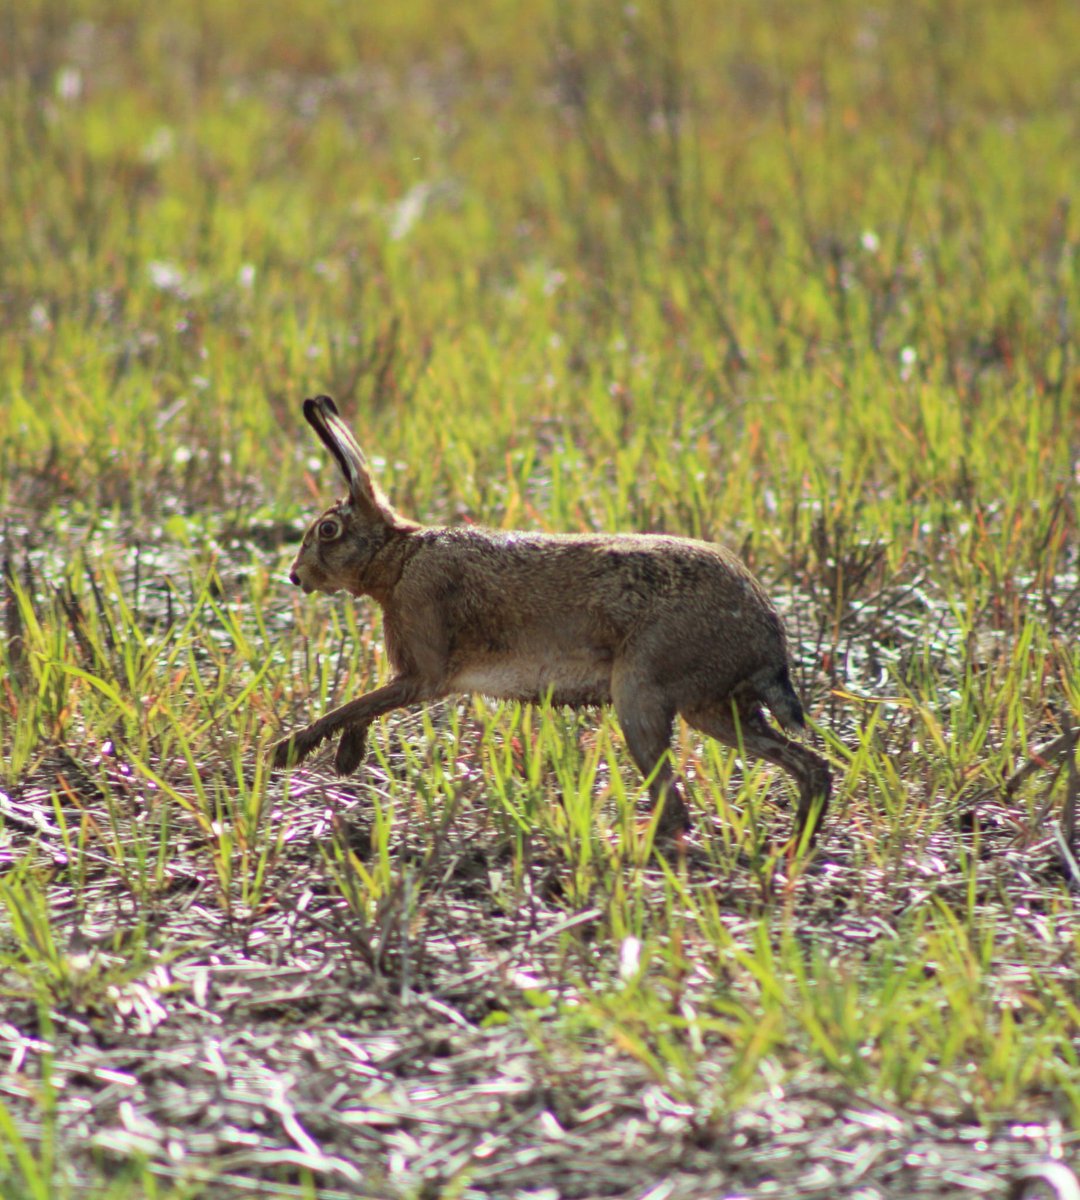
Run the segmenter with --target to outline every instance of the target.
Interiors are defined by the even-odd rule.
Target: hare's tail
[[[792,684],[787,664],[777,668],[771,668],[760,673],[753,681],[755,691],[768,707],[783,728],[790,729],[805,729],[805,720],[802,704]]]

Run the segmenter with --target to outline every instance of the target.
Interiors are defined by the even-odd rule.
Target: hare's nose
[[[299,586],[301,582],[300,578],[298,574],[295,570],[291,570],[289,576],[290,580],[293,585]]]

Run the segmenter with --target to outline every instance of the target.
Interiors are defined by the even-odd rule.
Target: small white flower
[[[621,943],[619,949],[619,974],[621,979],[626,981],[635,977],[640,972],[640,960],[642,945],[640,939],[629,935]]]
[[[413,186],[398,203],[391,206],[390,212],[389,231],[390,238],[396,241],[405,238],[418,220],[423,216],[432,192],[431,182],[423,181]]]
[[[162,260],[153,260],[147,264],[147,273],[152,285],[162,291],[176,291],[181,289],[184,279],[182,270],[174,263]]]
[[[869,230],[865,230],[861,235],[860,242],[864,250],[872,254],[877,253],[880,248],[880,239],[876,232]]]
[[[551,296],[563,286],[566,280],[566,274],[562,271],[557,269],[547,272],[545,277],[543,287],[543,294],[546,296]]]
[[[175,134],[172,128],[162,124],[156,128],[142,148],[141,154],[144,162],[153,164],[162,162],[171,155],[175,147]]]
[[[75,101],[81,96],[83,89],[83,77],[80,69],[73,66],[65,66],[57,72],[55,84],[56,95],[60,99],[66,101]]]

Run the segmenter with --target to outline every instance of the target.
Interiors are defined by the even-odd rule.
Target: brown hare
[[[347,775],[361,765],[369,724],[392,709],[474,691],[501,699],[575,706],[613,704],[632,758],[645,776],[653,806],[663,804],[658,827],[667,834],[689,827],[689,816],[667,752],[676,713],[702,733],[783,767],[799,785],[796,834],[812,839],[828,805],[832,780],[825,759],[766,722],[763,703],[785,728],[803,728],[803,709],[791,683],[787,643],[782,621],[761,586],[739,559],[719,546],[680,537],[651,534],[550,534],[423,526],[398,514],[372,478],[364,455],[327,395],[304,401],[303,414],[338,462],[350,491],[309,526],[289,575],[303,590],[371,596],[383,609],[386,648],[394,673],[390,682],[331,711],[273,746],[274,767],[294,766],[340,730],[335,770]]]

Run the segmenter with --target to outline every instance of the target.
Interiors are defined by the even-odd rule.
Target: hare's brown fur
[[[324,512],[309,528],[292,567],[291,579],[306,590],[371,595],[383,608],[386,647],[395,674],[388,684],[341,706],[274,746],[275,766],[297,764],[327,738],[342,730],[335,766],[343,774],[355,770],[363,756],[367,730],[372,721],[393,708],[476,691],[500,699],[573,705],[613,704],[633,759],[648,780],[652,802],[664,805],[660,826],[667,831],[689,826],[687,810],[666,752],[676,714],[707,735],[785,768],[800,788],[797,828],[813,835],[828,804],[832,778],[825,760],[768,723],[761,708],[764,703],[785,727],[802,728],[803,710],[790,681],[787,641],[780,617],[755,578],[738,558],[719,546],[685,538],[648,534],[560,535],[422,526],[398,515],[371,479],[365,459],[328,396],[304,402],[305,415],[337,460],[349,485],[349,496]]]

